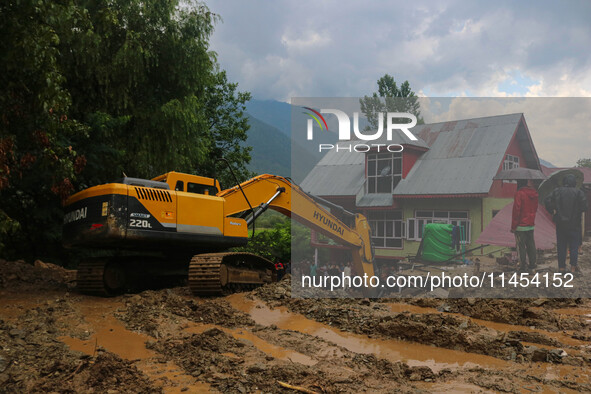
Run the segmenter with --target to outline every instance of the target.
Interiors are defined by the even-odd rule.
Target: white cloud
[[[328,34],[325,33],[323,34],[313,31],[307,31],[305,35],[294,38],[289,34],[284,34],[281,39],[281,42],[287,47],[288,51],[292,51],[301,52],[313,49],[317,49],[325,47],[329,45],[332,41]]]
[[[216,27],[211,43],[230,79],[239,83],[239,88],[252,92],[255,98],[289,101],[290,97],[358,97],[377,91],[376,80],[388,72],[398,83],[408,80],[415,91],[425,96],[492,97],[591,97],[591,25],[588,20],[591,13],[591,2],[520,1],[501,0],[496,2],[447,1],[387,2],[325,1],[274,2],[227,0],[209,0],[208,4],[212,11],[220,14],[225,22]],[[535,107],[504,106],[490,102],[471,109],[452,106],[449,112],[465,118],[466,111],[495,115],[503,111],[524,112],[540,156],[561,165],[571,165],[590,151],[589,134],[583,123],[574,123],[581,115],[571,117],[567,135],[551,116],[552,110],[539,103]],[[591,123],[585,116],[582,122]]]

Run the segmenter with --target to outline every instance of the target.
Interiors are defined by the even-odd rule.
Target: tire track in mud
[[[540,341],[539,344],[557,347],[566,345],[569,346],[580,346],[587,345],[587,342],[573,337],[577,333],[573,331],[550,331],[530,326],[525,326],[516,324],[512,324],[470,317],[471,321],[478,325],[498,331],[503,332],[515,332],[534,333],[529,337],[539,336]],[[422,307],[410,304],[395,302],[386,302],[385,304],[392,313],[402,313],[404,312],[426,314],[433,313],[445,313],[442,311],[434,308],[426,307]],[[445,312],[448,315],[461,318],[468,315],[457,312]],[[529,342],[537,343],[534,340]]]
[[[284,307],[269,308],[261,302],[250,300],[243,294],[236,294],[226,298],[235,309],[248,313],[258,323],[264,326],[275,327],[284,330],[291,330],[308,335],[312,337],[317,337],[358,354],[374,354],[378,357],[387,359],[394,362],[402,360],[413,366],[424,366],[438,372],[444,369],[456,369],[464,366],[500,368],[506,365],[505,361],[485,355],[468,355],[467,353],[448,349],[437,349],[441,352],[434,353],[432,346],[389,339],[371,338],[364,334],[342,331],[337,324],[333,327],[326,324],[289,311]]]
[[[11,293],[3,292],[0,303],[0,392],[106,392],[115,387],[119,390],[132,393],[152,393],[161,392],[161,388],[153,385],[149,378],[133,363],[101,348],[94,350],[92,356],[70,349],[66,344],[59,340],[61,336],[67,335],[80,341],[89,336],[82,327],[83,320],[76,310],[76,300],[65,295],[52,292],[47,294]]]
[[[290,311],[303,313],[308,317],[319,322],[331,324],[344,330],[366,335],[378,335],[386,338],[397,339],[467,352],[491,356],[502,359],[524,362],[535,361],[546,361],[558,364],[585,366],[591,365],[590,353],[583,348],[584,342],[576,341],[577,352],[565,353],[561,349],[571,347],[540,332],[513,330],[498,330],[476,323],[470,318],[458,314],[440,313],[411,313],[407,312],[391,313],[384,304],[373,304],[368,301],[366,305],[355,303],[343,304],[333,300],[325,300],[321,303],[295,299],[285,302]],[[549,350],[525,345],[521,342],[533,342],[556,348]]]
[[[463,299],[407,299],[403,301],[415,305],[435,309],[440,312],[455,313],[481,320],[529,327],[533,326],[548,332],[590,330],[589,322],[582,317],[574,314],[558,313],[566,307],[570,307],[571,311],[579,309],[588,310],[585,306],[589,304],[590,300],[575,299],[488,299],[467,298]]]
[[[426,350],[427,354],[437,354],[443,347],[475,351],[481,354],[491,353],[498,358],[507,358],[506,367],[483,368],[479,367],[462,370],[462,375],[476,371],[480,375],[488,375],[496,370],[510,380],[521,380],[520,376],[525,377],[525,383],[543,384],[549,390],[563,389],[590,390],[589,352],[557,358],[548,359],[549,354],[555,357],[560,356],[551,353],[554,349],[550,346],[532,346],[525,339],[565,346],[551,338],[545,338],[543,329],[539,332],[513,331],[504,332],[478,325],[463,315],[451,316],[437,311],[430,313],[402,313],[392,314],[388,307],[382,303],[373,303],[367,300],[341,299],[290,299],[289,281],[256,289],[253,294],[261,298],[276,311],[288,308],[291,313],[301,313],[307,317],[323,324],[349,332],[376,339],[382,338],[388,342],[401,337],[405,342],[422,343],[437,346]],[[256,321],[256,315],[269,315],[252,309],[251,314]],[[474,357],[474,353],[462,353],[466,359]],[[520,359],[514,350],[525,350]],[[478,338],[483,340],[485,347],[479,348]],[[538,358],[542,361],[554,361],[554,363],[538,362]],[[507,324],[503,329],[514,328]],[[511,358],[521,362],[513,362]],[[525,359],[524,354],[530,357]]]
[[[159,339],[153,343],[154,348],[169,357],[191,374],[197,374],[220,389],[248,388],[259,387],[261,383],[255,379],[243,381],[237,386],[226,386],[237,376],[228,376],[218,372],[218,364],[224,365],[224,357],[229,357],[234,363],[238,359],[248,375],[271,373],[274,377],[281,369],[273,359],[272,351],[261,351],[260,343],[254,347],[253,335],[284,348],[290,349],[318,360],[314,369],[323,368],[322,363],[326,359],[334,370],[347,371],[348,366],[340,365],[342,360],[351,357],[359,363],[368,362],[362,357],[370,357],[370,364],[386,361],[393,365],[400,365],[400,360],[408,362],[406,367],[398,371],[398,376],[411,381],[427,381],[443,383],[449,381],[476,384],[488,389],[514,391],[523,386],[541,387],[551,391],[563,391],[569,388],[584,389],[586,380],[585,371],[566,366],[535,363],[527,367],[496,358],[405,342],[397,342],[387,338],[369,338],[363,334],[356,335],[307,319],[300,315],[300,324],[294,314],[278,308],[272,310],[259,303],[246,300],[247,294],[232,295],[223,299],[213,299],[199,300],[175,295],[169,292],[146,292],[132,297],[126,302],[128,316],[118,316],[135,327],[144,327]],[[210,352],[209,369],[204,372],[196,368],[202,362],[191,357],[190,353],[208,351],[202,348],[206,335],[219,336],[218,330],[230,338],[249,344],[249,349],[246,353],[258,352],[265,355],[265,369],[258,366],[249,372],[249,364],[242,355],[236,355],[232,351]],[[167,328],[157,328],[153,318],[137,322],[137,317],[159,317],[170,332],[166,335]],[[211,310],[216,310],[217,325],[199,323],[212,319]],[[194,349],[190,351],[178,344],[194,341]],[[166,353],[167,346],[162,347],[163,342],[177,349],[172,353]],[[443,352],[439,364],[431,359]],[[322,383],[336,389],[331,383],[336,377]],[[302,375],[295,374],[291,378],[302,381]],[[177,328],[170,330],[175,324],[181,327],[181,336]],[[479,357],[484,361],[479,364],[473,361]],[[412,367],[422,373],[409,372]],[[179,317],[186,318],[188,322],[178,321]],[[459,361],[454,366],[452,355]],[[408,356],[401,355],[401,348]],[[274,386],[263,386],[270,390]],[[525,376],[517,379],[515,375]],[[276,324],[283,319],[284,323]]]
[[[108,299],[84,296],[75,306],[86,323],[91,336],[87,339],[81,339],[64,336],[58,338],[72,349],[93,356],[99,346],[117,355],[123,359],[131,361],[141,371],[158,387],[166,387],[165,393],[179,392],[183,390],[196,391],[210,391],[210,386],[201,382],[190,376],[182,373],[182,369],[178,366],[171,362],[162,363],[157,353],[147,348],[145,343],[150,338],[144,334],[127,330],[115,316],[115,311],[123,305],[119,299]]]
[[[494,357],[432,346],[427,339],[421,344],[406,340],[398,341],[370,328],[376,319],[393,314],[387,304],[358,300],[313,300],[299,305],[288,297],[289,283],[275,284],[253,292],[224,298],[196,299],[184,287],[107,299],[70,295],[60,270],[56,269],[57,279],[44,274],[49,269],[40,265],[33,269],[21,263],[9,266],[13,271],[0,272],[0,281],[5,287],[0,294],[0,381],[15,391],[58,391],[67,387],[79,392],[118,390],[130,392],[169,392],[215,390],[234,392],[285,392],[278,384],[279,380],[320,392],[388,392],[399,390],[403,392],[461,390],[468,392],[487,390],[510,392],[562,392],[589,391],[589,368],[538,362],[517,363]],[[585,344],[585,329],[562,332],[566,327],[575,327],[571,317],[579,311],[580,303],[569,313],[555,309],[572,307],[569,302],[550,300],[541,305],[507,303],[506,323],[534,322],[536,332],[543,336],[545,330],[553,331],[553,339],[565,345],[569,336]],[[453,314],[451,328],[459,331],[466,320],[469,328],[493,336],[513,331],[530,332],[520,326],[485,327],[487,323]],[[83,349],[86,354],[70,350],[59,338]],[[410,324],[420,315],[429,315],[419,310],[408,313]],[[239,312],[247,307],[235,304],[240,299],[250,304],[250,310]],[[503,302],[498,302],[497,316],[503,318]],[[316,311],[306,319],[305,314],[316,305]],[[428,316],[423,323],[429,325],[435,316]],[[312,324],[318,324],[315,331],[305,331]],[[264,298],[266,305],[256,300],[255,296]],[[525,345],[524,337],[514,339]],[[132,344],[126,354],[125,343]],[[277,317],[287,318],[278,324]],[[552,350],[553,345],[540,345]]]
[[[547,354],[559,354],[561,350],[565,350],[568,354],[583,359],[588,358],[591,354],[591,339],[589,335],[585,335],[585,331],[549,331],[538,328],[491,321],[474,318],[470,318],[470,321],[480,326],[492,329],[501,333],[506,333],[507,337],[516,340],[520,341],[522,345],[530,349],[540,348]],[[392,313],[400,313],[404,312],[430,314],[431,313],[444,313],[434,308],[424,307],[408,304],[388,302],[386,304]],[[463,318],[465,315],[458,313],[445,313],[447,315]],[[577,314],[573,313],[574,309],[570,309],[571,314],[585,316],[585,308]],[[539,358],[544,354],[540,353]]]
[[[355,354],[333,344],[291,331],[257,325],[249,316],[231,307],[227,299],[195,299],[175,289],[174,291],[146,292],[126,298],[117,315],[128,327],[135,327],[153,337],[148,343],[148,348],[161,354],[164,358],[181,366],[186,373],[210,384],[213,388],[223,391],[246,391],[259,390],[274,392],[280,391],[277,381],[283,381],[321,391],[334,392],[357,392],[367,390],[386,393],[391,385],[426,379],[434,381],[439,376],[428,368],[412,367],[400,362],[381,360],[372,355]],[[412,386],[404,385],[402,391],[416,391]],[[208,323],[215,318],[216,324]]]

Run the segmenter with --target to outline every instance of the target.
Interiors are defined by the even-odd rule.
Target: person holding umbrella
[[[511,232],[515,234],[516,245],[518,250],[520,262],[520,271],[534,270],[536,267],[536,248],[534,238],[534,227],[538,204],[538,194],[534,187],[533,180],[518,179],[517,182],[518,189],[515,195],[512,215]],[[529,267],[527,262],[529,259]]]
[[[511,232],[515,234],[515,239],[520,261],[520,270],[525,271],[534,270],[537,262],[536,253],[537,252],[534,237],[534,227],[538,204],[538,194],[535,187],[535,181],[540,181],[547,178],[540,170],[521,167],[517,167],[499,172],[493,179],[504,180],[516,180],[518,189],[515,195],[512,213]],[[529,265],[526,263],[529,259]]]
[[[570,263],[572,273],[580,272],[578,265],[578,249],[581,243],[581,214],[587,210],[587,201],[584,192],[576,187],[576,179],[574,174],[567,174],[562,180],[562,186],[556,188],[545,198],[544,203],[547,210],[553,215],[553,219],[556,225],[558,265],[560,272],[566,272],[566,251],[568,246],[570,253]]]

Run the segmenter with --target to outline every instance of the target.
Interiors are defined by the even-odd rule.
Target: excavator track
[[[260,286],[275,280],[274,264],[270,261],[254,254],[238,252],[229,252],[227,253],[214,253],[195,255],[192,259],[189,268],[188,283],[193,295],[204,296],[220,295],[231,292],[235,292]]]
[[[111,296],[119,294],[125,290],[126,278],[125,272],[122,266],[109,261],[108,259],[101,259],[97,260],[90,260],[82,262],[78,266],[76,282],[78,291],[85,294],[100,296]]]

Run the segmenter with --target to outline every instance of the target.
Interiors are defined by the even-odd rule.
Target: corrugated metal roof
[[[355,196],[363,186],[365,173],[364,163],[358,165],[326,166],[316,165],[300,185],[306,191],[318,196]]]
[[[349,152],[345,150],[337,151],[334,149],[329,151],[311,171],[301,183],[301,187],[306,191],[318,196],[347,196],[356,195],[363,186],[365,174],[365,157],[363,153]],[[336,145],[343,147],[350,145],[350,142],[340,142]]]
[[[392,139],[388,141],[386,131],[384,131],[382,135],[379,139],[371,141],[367,141],[357,140],[352,143],[378,144],[383,144],[387,145],[392,144],[415,146],[423,148],[429,148],[429,145],[419,136],[415,132],[416,125],[412,130],[408,130],[418,139],[415,141],[410,139],[402,132],[398,130],[394,130],[392,133]],[[366,133],[371,135],[371,132]]]
[[[412,129],[413,133],[429,143],[430,149],[430,158],[447,158],[469,156],[477,156],[501,150],[505,151],[516,128],[522,114],[511,114],[491,117],[479,118],[416,126]]]
[[[465,194],[488,193],[495,175],[523,114],[511,114],[416,126],[411,130],[413,134],[421,138],[416,146],[430,145],[429,150],[422,155],[404,180],[399,183],[393,193],[394,195],[457,194]],[[328,153],[307,176],[302,185],[305,190],[317,195],[343,195],[356,196],[363,186],[365,173],[363,153],[337,152],[333,150]],[[373,199],[368,200],[358,196],[360,202],[372,204]],[[401,133],[395,133],[399,137],[405,140]]]
[[[419,160],[405,179],[401,180],[392,193],[396,195],[447,194],[455,194],[488,193],[492,184],[492,179],[496,173],[502,156],[494,155],[424,160]]]
[[[356,202],[356,206],[361,207],[389,207],[393,205],[393,195],[390,193],[374,193],[370,194],[366,194],[360,195]]]
[[[335,166],[344,165],[364,165],[365,161],[365,157],[363,153],[351,152],[346,151],[344,147],[351,145],[351,142],[340,142],[337,144],[342,150],[337,151],[335,148],[331,150],[319,161],[318,165],[322,166],[325,165],[337,165]]]

